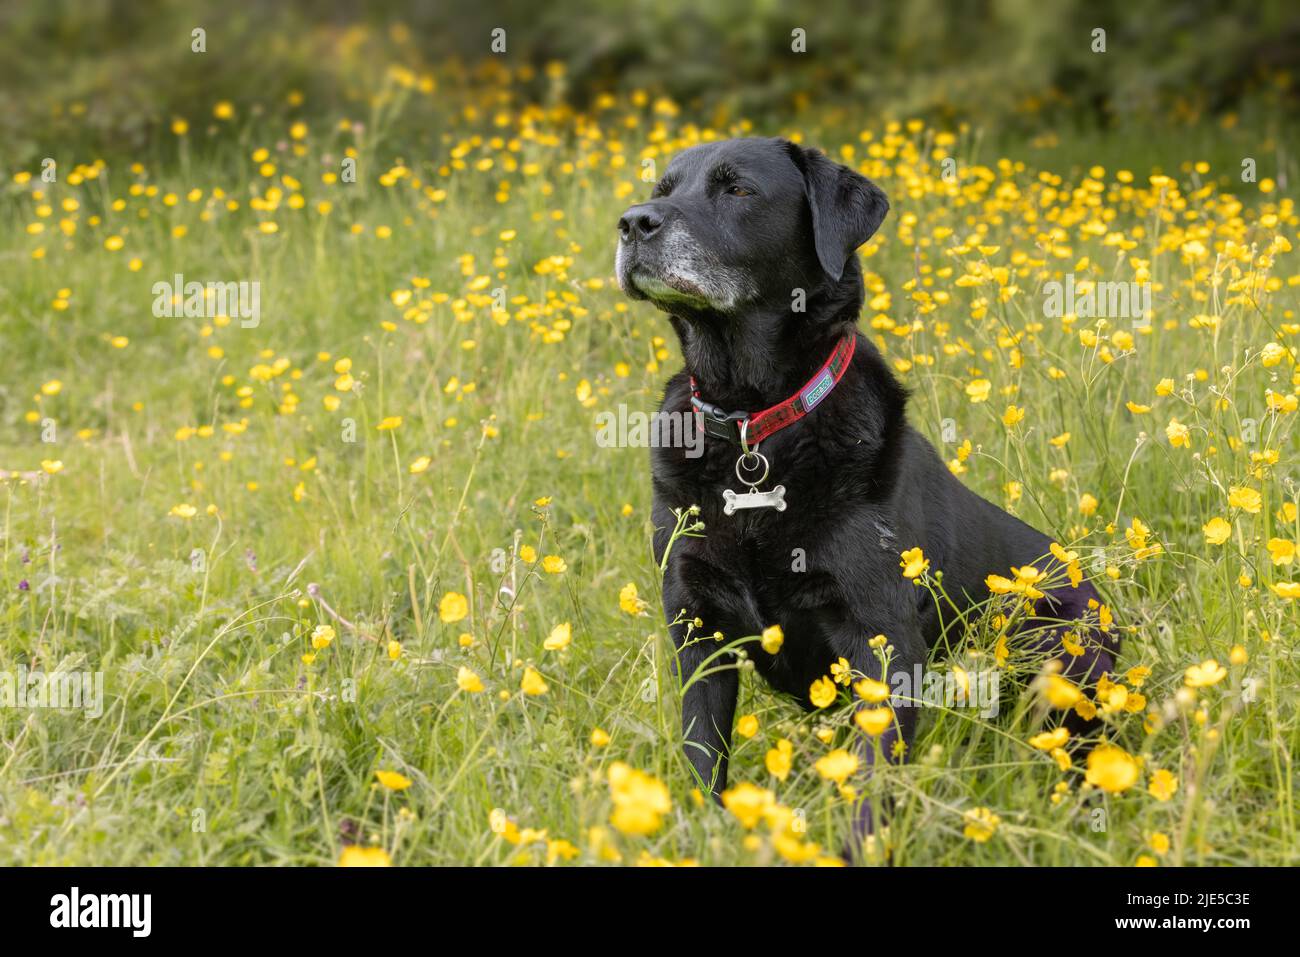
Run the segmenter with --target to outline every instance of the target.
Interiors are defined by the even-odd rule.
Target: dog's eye
[[[670,178],[664,178],[657,184],[652,191],[652,197],[660,198],[668,196],[672,191],[675,184]]]
[[[731,185],[726,190],[726,194],[741,197],[745,197],[753,195],[752,191],[740,185]]]

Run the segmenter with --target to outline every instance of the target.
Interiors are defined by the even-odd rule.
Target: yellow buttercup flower
[[[1146,666],[1138,665],[1128,670],[1125,675],[1125,681],[1129,684],[1135,687],[1141,687],[1147,678],[1151,673],[1151,669]]]
[[[738,719],[736,726],[736,733],[747,739],[753,737],[759,729],[759,722],[756,716],[751,714],[747,714]]]
[[[1029,738],[1029,744],[1036,749],[1049,752],[1065,745],[1070,736],[1070,732],[1064,727],[1060,727],[1054,730],[1037,734]]]
[[[391,866],[391,861],[386,851],[379,847],[365,848],[355,845],[348,845],[342,851],[338,863],[339,867],[386,867]]]
[[[580,850],[570,842],[562,839],[547,839],[546,863],[551,866],[560,860],[572,860],[580,855]]]
[[[765,757],[765,765],[768,771],[780,781],[786,781],[792,766],[793,746],[789,740],[782,738],[777,741],[775,748],[768,750]]]
[[[930,563],[924,556],[921,548],[915,547],[901,553],[901,560],[900,564],[904,578],[915,579],[928,570]]]
[[[751,783],[745,782],[723,792],[721,797],[724,807],[737,818],[746,830],[751,830],[762,821],[766,813],[775,803],[775,796],[771,791],[759,787]]]
[[[317,625],[311,635],[311,645],[314,650],[322,650],[328,647],[335,637],[335,631],[331,626],[324,624]]]
[[[813,682],[810,688],[809,698],[815,707],[823,709],[829,706],[836,700],[836,683],[827,676],[823,676]]]
[[[484,686],[481,680],[477,674],[467,667],[460,665],[457,675],[457,684],[459,689],[467,693],[477,693],[484,691]]]
[[[1227,674],[1227,670],[1214,659],[1207,659],[1200,664],[1190,666],[1185,670],[1184,682],[1187,687],[1196,688],[1212,686],[1222,680]]]
[[[878,737],[892,725],[894,720],[894,714],[891,708],[887,707],[858,709],[854,716],[854,720],[858,727],[867,734],[873,737]]]
[[[1232,525],[1221,517],[1215,517],[1203,525],[1203,532],[1207,543],[1213,545],[1221,545],[1230,538],[1232,531]]]
[[[555,626],[543,643],[544,649],[548,651],[561,651],[570,644],[572,636],[572,630],[569,622],[564,622]]]
[[[774,655],[779,652],[784,640],[784,635],[780,624],[775,624],[764,629],[761,635],[761,647],[769,654]]]
[[[831,677],[838,684],[847,685],[851,682],[852,667],[846,658],[840,657],[837,661],[832,663],[830,667]]]
[[[1063,677],[1054,674],[1047,676],[1043,683],[1043,694],[1052,708],[1060,710],[1071,708],[1082,698],[1082,693],[1076,684]]]
[[[654,777],[631,767],[623,762],[613,762],[608,771],[608,781],[614,810],[610,818],[611,825],[624,834],[644,837],[660,828],[662,817],[671,810],[671,801],[667,788]]]
[[[1011,569],[1016,578],[1016,584],[1015,591],[1030,599],[1034,600],[1044,597],[1044,593],[1033,586],[1047,577],[1045,573],[1032,566],[1025,566]]]
[[[462,620],[467,616],[469,607],[467,597],[457,592],[446,592],[440,602],[439,607],[439,618],[444,623],[453,623]]]
[[[1010,648],[1008,643],[1006,634],[1000,634],[994,648],[994,657],[997,667],[1001,668],[1005,668],[1010,658]]]
[[[1294,562],[1297,550],[1297,546],[1295,542],[1278,538],[1272,538],[1266,543],[1272,562],[1275,566],[1290,565]]]
[[[412,783],[410,779],[399,773],[391,771],[377,770],[375,773],[380,784],[391,790],[399,791],[404,790],[410,787]]]
[[[836,749],[821,757],[814,765],[815,770],[825,779],[841,784],[857,770],[859,762],[857,757],[845,749]]]
[[[532,696],[538,696],[546,694],[550,688],[540,674],[530,666],[525,668],[520,687],[525,694]]]
[[[854,690],[860,698],[869,703],[878,704],[889,699],[891,695],[890,686],[884,682],[867,677],[860,680],[853,685]]]
[[[619,594],[619,607],[626,614],[633,616],[644,615],[649,604],[638,597],[638,589],[634,583],[628,583],[621,588]]]
[[[963,831],[964,836],[978,843],[985,843],[994,835],[1000,823],[1000,818],[987,807],[978,807],[967,811],[963,815],[964,826]]]
[[[1078,560],[1078,553],[1064,549],[1058,542],[1052,542],[1049,546],[1050,553],[1059,561],[1064,564],[1068,564]]]
[[[1089,754],[1085,778],[1087,782],[1110,793],[1120,793],[1131,787],[1137,780],[1139,772],[1137,762],[1124,750],[1112,745],[1105,744],[1097,747]]]
[[[1153,772],[1148,787],[1149,793],[1158,800],[1162,802],[1170,801],[1178,787],[1178,779],[1169,770],[1159,769]]]
[[[1229,490],[1228,502],[1231,506],[1252,514],[1257,514],[1262,508],[1262,497],[1259,491],[1250,488],[1233,486]]]

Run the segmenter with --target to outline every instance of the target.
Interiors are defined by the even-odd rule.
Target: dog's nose
[[[621,237],[624,241],[643,240],[650,238],[661,228],[664,222],[664,217],[654,207],[647,205],[633,206],[619,219],[618,226]]]

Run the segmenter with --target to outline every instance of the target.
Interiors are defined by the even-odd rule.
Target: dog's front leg
[[[664,606],[676,654],[676,672],[682,684],[682,722],[685,753],[701,787],[718,799],[726,786],[730,742],[740,679],[735,656],[724,641],[755,632],[746,591],[738,581],[728,580],[724,573],[688,555],[670,559],[664,580]]]
[[[682,723],[685,754],[701,787],[718,800],[726,786],[731,735],[738,693],[739,679],[734,655],[724,651],[719,654],[721,644],[709,636],[692,633],[691,637],[677,643],[677,665],[683,688]]]

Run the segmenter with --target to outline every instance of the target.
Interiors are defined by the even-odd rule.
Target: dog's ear
[[[803,176],[806,196],[810,207],[816,254],[825,272],[836,282],[840,279],[849,257],[877,231],[888,212],[889,204],[884,192],[870,180],[850,168],[832,161],[819,151],[787,143],[787,149]]]

